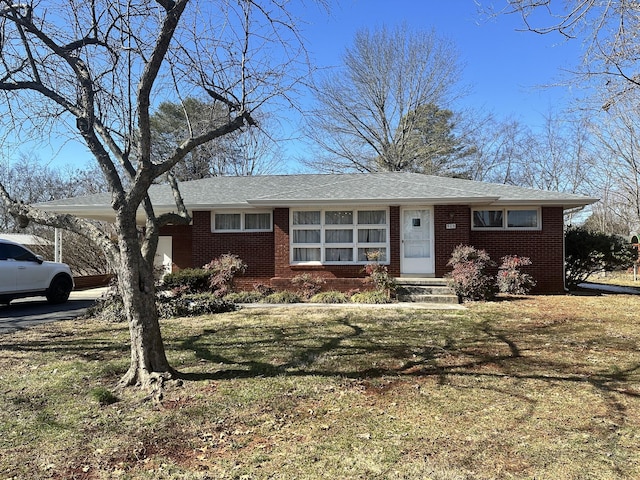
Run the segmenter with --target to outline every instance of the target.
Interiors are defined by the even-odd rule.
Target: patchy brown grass
[[[640,479],[640,328],[638,321],[640,298],[628,296],[553,296],[506,299],[498,302],[472,304],[464,311],[267,308],[162,323],[170,361],[184,373],[184,386],[169,389],[161,406],[144,403],[140,391],[115,392],[120,401],[102,406],[91,393],[98,387],[112,387],[128,365],[127,326],[90,321],[62,322],[0,337],[0,478],[105,479],[272,479],[358,478],[365,479]]]
[[[588,280],[590,282],[621,286],[634,287],[640,289],[640,274],[638,280],[634,280],[633,272],[631,271],[622,271],[608,272],[604,275],[591,275]]]

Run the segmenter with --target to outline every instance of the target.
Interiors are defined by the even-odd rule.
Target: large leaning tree
[[[163,382],[177,376],[166,357],[154,299],[153,261],[160,227],[168,223],[185,223],[189,221],[175,181],[176,212],[156,215],[148,193],[150,186],[168,173],[191,152],[210,141],[255,125],[254,112],[271,99],[285,97],[295,79],[291,73],[297,70],[302,51],[292,17],[286,9],[287,2],[267,0],[26,0],[0,0],[0,105],[5,132],[12,127],[14,134],[27,131],[29,125],[43,132],[43,126],[56,125],[56,132],[64,129],[87,146],[99,165],[109,187],[114,215],[115,241],[87,220],[64,214],[47,214],[10,197],[5,188],[0,186],[0,196],[14,215],[22,220],[60,227],[84,235],[102,247],[115,269],[129,324],[131,341],[131,364],[120,385],[138,385],[160,393]],[[208,129],[191,131],[160,158],[152,158],[151,121],[154,107],[165,101],[182,99],[202,96],[225,112],[224,122],[219,119]],[[140,210],[145,214],[142,227],[135,219]]]

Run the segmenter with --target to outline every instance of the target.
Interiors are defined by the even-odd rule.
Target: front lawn
[[[163,332],[170,360],[185,376],[183,387],[169,387],[160,406],[142,401],[144,394],[133,389],[118,393],[111,388],[128,367],[128,331],[126,325],[85,320],[47,324],[31,330],[0,336],[0,478],[109,479],[437,479],[640,479],[640,298],[635,296],[541,296],[467,305],[467,310],[433,310],[389,308],[260,308],[197,318],[163,320]]]
[[[640,289],[640,280],[634,280],[633,271],[615,271],[613,272],[608,272],[604,275],[600,274],[594,274],[589,277],[587,281],[589,282],[620,286],[633,287]]]

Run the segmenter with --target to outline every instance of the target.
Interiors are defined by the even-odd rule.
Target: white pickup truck
[[[57,304],[66,302],[74,286],[73,278],[69,266],[63,263],[44,261],[42,257],[34,253],[22,245],[8,240],[0,239],[0,304],[9,304],[13,299],[37,296],[45,296],[49,303]]]

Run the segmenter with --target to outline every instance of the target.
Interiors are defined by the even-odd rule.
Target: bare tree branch
[[[280,97],[289,102],[288,91],[301,78],[295,56],[305,49],[294,44],[299,38],[292,17],[280,0],[229,1],[225,0],[91,0],[50,0],[26,5],[0,0],[0,91],[7,116],[0,116],[0,125],[13,127],[11,133],[17,135],[43,125],[57,125],[57,131],[71,126],[67,134],[87,147],[98,163],[111,193],[115,238],[108,238],[87,221],[63,215],[45,214],[32,207],[14,202],[2,186],[0,196],[11,212],[21,218],[82,232],[99,243],[112,258],[131,331],[131,364],[121,383],[155,389],[176,374],[166,359],[154,297],[153,261],[162,224],[188,222],[189,215],[174,183],[176,213],[156,216],[148,191],[150,186],[191,152],[210,141],[255,126],[257,109]],[[150,122],[153,112],[163,101],[179,98],[182,93],[196,97],[207,94],[226,110],[226,118],[177,140],[160,158],[152,158]],[[136,224],[140,208],[145,214],[144,230]]]
[[[404,25],[394,29],[381,28],[357,32],[352,46],[346,49],[343,59],[344,66],[339,70],[326,75],[315,85],[316,109],[309,117],[306,131],[310,139],[320,150],[318,158],[307,159],[305,163],[321,171],[335,171],[356,170],[360,171],[401,170],[407,165],[407,140],[415,129],[416,116],[409,113],[430,104],[443,108],[461,93],[458,85],[460,66],[454,46],[447,40],[439,37],[432,31],[414,31]]]

